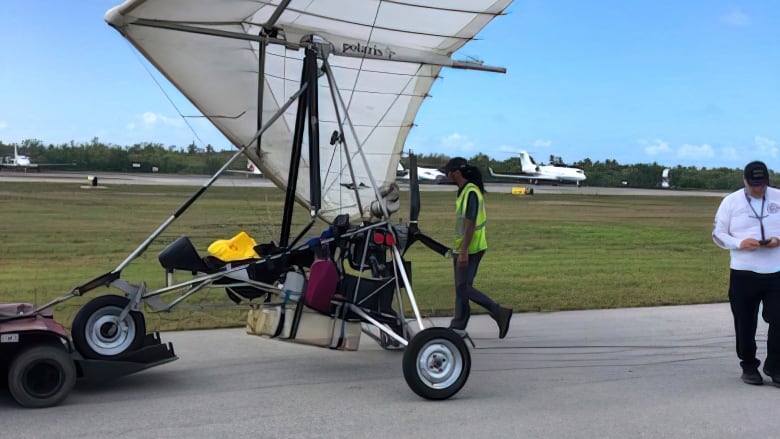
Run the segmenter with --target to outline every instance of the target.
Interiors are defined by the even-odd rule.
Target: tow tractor
[[[7,381],[0,379],[0,383],[6,383],[11,396],[23,407],[34,408],[50,407],[61,403],[73,388],[78,378],[93,382],[104,382],[145,369],[173,361],[177,359],[171,343],[162,344],[158,333],[147,334],[140,348],[121,357],[109,360],[86,359],[75,347],[66,328],[54,319],[51,308],[36,311],[35,305],[28,303],[0,304],[0,371]],[[98,329],[108,337],[118,327],[113,323],[107,321]]]

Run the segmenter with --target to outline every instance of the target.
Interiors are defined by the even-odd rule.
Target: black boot
[[[499,328],[499,338],[501,339],[505,338],[509,328],[509,326],[513,311],[512,308],[499,307],[499,308],[495,315],[493,316],[497,323]]]
[[[743,372],[741,376],[742,381],[747,384],[756,385],[763,385],[763,377],[759,374],[758,369],[754,367],[755,368],[749,368],[743,369]]]

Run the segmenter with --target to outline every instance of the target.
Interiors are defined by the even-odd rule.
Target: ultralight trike
[[[107,285],[121,293],[97,297],[86,303],[73,320],[72,337],[75,348],[87,358],[106,360],[122,358],[142,346],[145,335],[144,306],[154,311],[166,311],[204,288],[219,286],[236,302],[250,304],[248,327],[254,334],[338,349],[357,349],[361,329],[386,348],[404,348],[403,374],[412,390],[426,399],[446,399],[458,392],[467,380],[471,362],[463,333],[425,325],[413,294],[410,265],[403,256],[413,243],[420,242],[445,257],[451,249],[422,233],[417,223],[420,207],[415,158],[410,156],[410,209],[407,223],[393,222],[390,216],[399,209],[399,187],[395,184],[397,166],[415,116],[443,67],[506,72],[478,61],[456,61],[450,57],[510,4],[512,0],[474,0],[462,8],[442,7],[428,1],[380,2],[353,0],[334,2],[325,0],[217,1],[128,0],[106,13],[106,20],[132,44],[239,150],[193,195],[115,268],[45,305],[42,309]],[[186,235],[169,243],[158,257],[169,278],[166,287],[148,291],[144,282],[130,283],[120,277],[124,268],[138,257],[242,154],[285,193],[279,240],[256,246],[257,259],[227,260],[200,255]],[[291,228],[294,204],[307,208],[310,220],[294,237]],[[318,220],[328,225],[312,239],[307,236]],[[190,272],[191,278],[180,282],[175,272]],[[162,301],[168,293],[179,294],[172,301]]]

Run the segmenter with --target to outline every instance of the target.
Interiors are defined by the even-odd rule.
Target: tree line
[[[0,141],[0,156],[12,156],[15,145],[20,154],[30,156],[33,163],[62,164],[68,166],[61,169],[70,171],[123,172],[155,172],[175,174],[214,174],[236,151],[216,151],[210,144],[203,148],[197,147],[194,143],[185,148],[179,148],[175,146],[165,146],[159,143],[140,143],[129,146],[122,146],[104,143],[96,137],[89,142],[83,143],[72,142],[58,145],[51,144],[45,145],[41,140],[33,139],[25,140],[17,144],[5,144]],[[247,161],[239,160],[233,163],[235,169],[244,169]]]
[[[17,144],[0,142],[0,156],[13,155],[14,146],[18,147],[19,153],[30,156],[35,163],[48,163],[73,164],[64,169],[76,171],[107,172],[155,172],[175,174],[213,174],[234,154],[234,150],[216,151],[211,145],[201,148],[193,143],[184,148],[156,143],[139,143],[128,147],[104,143],[96,137],[90,141],[82,143],[48,144],[36,139],[28,139]],[[595,161],[588,158],[568,164],[583,170],[587,176],[586,185],[605,187],[626,186],[644,188],[660,188],[662,170],[666,168],[656,163],[648,164],[620,164],[615,160]],[[670,167],[670,182],[672,187],[680,189],[733,190],[742,186],[742,171],[738,168],[712,168],[688,166]],[[498,173],[520,173],[521,169],[519,157],[513,157],[500,161],[480,153],[466,159],[481,170],[485,181],[500,181],[490,177],[487,168],[491,167]],[[422,166],[439,167],[451,157],[444,154],[418,154],[418,164]],[[232,164],[232,169],[243,170],[246,164],[245,160],[238,160]],[[561,164],[560,157],[550,156],[550,162]],[[404,167],[408,167],[408,158],[404,157],[401,161]]]

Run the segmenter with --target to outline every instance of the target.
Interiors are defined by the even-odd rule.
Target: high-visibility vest
[[[478,211],[474,230],[471,242],[468,248],[468,253],[473,254],[481,251],[487,249],[487,244],[485,230],[486,221],[487,221],[483,195],[476,185],[469,182],[465,186],[456,200],[456,213],[455,248],[457,252],[460,248],[463,240],[465,227],[465,217],[466,207],[470,192],[474,192],[478,200]]]

